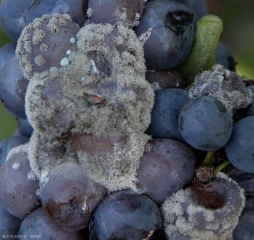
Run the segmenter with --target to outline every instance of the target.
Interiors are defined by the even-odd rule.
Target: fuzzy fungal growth
[[[128,189],[138,192],[144,191],[138,187],[137,172],[140,162],[142,156],[144,151],[144,147],[149,138],[149,136],[141,132],[134,132],[129,129],[129,133],[125,135],[117,133],[112,133],[106,137],[102,138],[96,138],[95,136],[84,134],[75,135],[72,139],[70,145],[73,151],[77,154],[79,162],[85,172],[90,178],[106,187],[110,192],[119,190]]]
[[[252,102],[252,96],[251,92],[245,85],[241,77],[234,72],[227,70],[223,66],[219,65],[215,65],[212,69],[204,72],[196,76],[194,84],[190,87],[188,91],[189,93],[189,97],[192,99],[202,96],[210,96],[218,98],[222,102],[224,103],[228,110],[232,112],[238,109],[245,108]]]
[[[75,38],[78,31],[80,27],[75,23],[73,23],[69,15],[65,14],[54,14],[52,17],[48,15],[44,15],[40,18],[36,18],[33,22],[24,28],[20,37],[18,41],[16,52],[17,57],[20,59],[20,66],[23,71],[26,78],[29,79],[37,72],[41,72],[48,69],[53,66],[60,67],[61,58],[65,57],[67,48],[68,50],[75,51],[77,46],[66,39]]]
[[[48,70],[36,75],[31,79],[27,90],[26,99],[26,112],[29,121],[35,130],[43,134],[52,139],[60,137],[68,133],[76,133],[83,132],[100,136],[104,136],[113,131],[125,133],[127,128],[131,128],[133,131],[144,132],[148,126],[151,118],[150,114],[153,106],[154,93],[150,85],[145,79],[145,68],[142,48],[133,31],[121,26],[116,28],[110,25],[101,25],[91,24],[86,26],[80,31],[78,41],[78,47],[82,52],[72,52],[69,56],[70,62],[61,61],[63,66],[59,68],[53,67]]]
[[[208,184],[196,184],[184,190],[180,190],[171,197],[166,200],[162,206],[162,212],[164,220],[164,227],[168,239],[178,239],[177,236],[183,236],[189,239],[196,240],[196,239],[217,240],[228,240],[232,239],[232,233],[238,222],[238,219],[243,209],[245,203],[245,199],[243,191],[237,184],[237,183],[222,173],[218,173]]]
[[[32,180],[34,179],[38,179],[40,184],[42,187],[48,182],[49,178],[49,174],[53,171],[55,167],[63,163],[68,162],[77,162],[75,157],[69,153],[63,143],[56,140],[53,142],[49,141],[42,136],[34,131],[29,143],[28,152],[28,157],[30,162],[31,170],[29,174],[28,178]]]

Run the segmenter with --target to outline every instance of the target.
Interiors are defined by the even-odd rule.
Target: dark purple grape
[[[144,44],[145,57],[146,61],[146,65],[149,70],[166,70],[171,69],[179,65],[188,55],[190,51],[194,37],[193,11],[185,6],[177,2],[164,0],[158,0],[147,3],[138,26],[135,30],[138,36],[139,36],[149,31],[151,31],[148,40]]]
[[[0,48],[0,68],[4,66],[6,62],[11,59],[11,58],[15,56],[16,43],[15,42],[11,42],[7,44]]]
[[[25,136],[31,137],[31,136],[33,132],[33,128],[30,124],[27,119],[24,119],[20,118],[17,120],[18,130],[20,134],[20,135]]]
[[[53,67],[58,68],[62,66],[67,66],[70,61],[71,52],[76,51],[76,35],[79,29],[79,26],[71,20],[70,16],[65,14],[56,14],[52,16],[45,15],[41,18],[37,18],[30,24],[24,28],[18,42],[16,53],[17,57],[19,58],[21,63],[21,67],[24,72],[24,75],[30,80],[35,73],[51,69]]]
[[[86,18],[85,16],[87,8],[88,2],[87,0],[33,0],[21,0],[17,1],[9,0],[2,0],[0,8],[0,18],[1,24],[4,30],[13,40],[17,40],[19,37],[23,28],[33,21],[35,18],[39,18],[45,14],[49,14],[53,15],[55,13],[65,14],[69,14],[73,21],[81,25],[85,22]]]
[[[91,0],[93,1],[88,1],[88,15],[90,19],[93,23],[107,23],[114,24],[118,22],[122,22],[128,26],[132,27],[136,25],[143,11],[144,5],[144,0],[120,0],[122,1],[116,0]]]
[[[225,67],[225,68],[230,70],[231,71],[235,71],[236,69],[236,62],[232,54],[229,50],[226,45],[221,42],[219,42],[217,47],[216,54],[216,63],[221,65]]]
[[[230,166],[223,170],[228,176],[238,183],[238,185],[244,189],[245,193],[245,195],[254,195],[254,173],[246,173],[239,170],[231,165]]]
[[[185,141],[193,147],[200,150],[209,151],[213,151],[223,147],[228,141],[231,135],[232,131],[232,120],[231,115],[222,102],[213,97],[208,96],[204,96],[192,100],[187,103],[181,111],[179,118],[178,124],[180,132]]]
[[[1,70],[0,81],[0,97],[1,101],[6,108],[14,115],[19,118],[26,118],[25,109],[24,104],[25,106],[25,96],[28,83],[28,81],[24,76],[24,75],[19,66],[19,60],[15,57],[13,57],[7,62]]]
[[[17,217],[22,219],[31,211],[39,206],[40,204],[39,198],[36,194],[37,189],[39,188],[38,181],[33,179],[29,179],[29,174],[31,170],[29,162],[27,155],[27,145],[22,145],[10,152],[7,160],[1,168],[0,171],[0,201],[7,211],[13,215]]]
[[[68,162],[57,166],[49,176],[49,180],[41,190],[41,199],[43,207],[48,217],[64,229],[71,231],[77,231],[86,227],[90,219],[92,213],[94,209],[104,196],[106,193],[106,189],[86,176],[79,164]]]
[[[165,138],[178,140],[183,141],[183,137],[182,137],[178,128],[178,121],[179,115],[182,109],[190,100],[186,91],[181,89],[169,88],[171,89],[160,89],[155,91],[155,101],[152,112],[151,117],[151,122],[147,130],[147,134],[152,135],[153,138]]]
[[[5,210],[5,209],[0,203],[0,235],[2,238],[0,239],[3,239],[3,235],[17,235],[18,233],[21,222],[21,220],[13,216]]]
[[[167,235],[168,239],[178,239],[177,236],[182,235],[191,239],[204,239],[208,240],[221,239],[229,239],[232,235],[233,230],[237,224],[240,215],[244,207],[245,199],[242,189],[237,184],[237,183],[230,179],[223,173],[218,173],[216,177],[206,184],[197,183],[184,190],[181,190],[166,200],[162,206],[162,212],[163,214],[165,231]],[[178,238],[182,240],[186,238]]]
[[[242,119],[235,124],[234,125],[232,136],[228,142],[225,147],[225,151],[228,159],[231,163],[233,166],[242,171],[248,173],[254,173],[254,137],[253,139],[254,133],[254,116],[250,116]]]
[[[44,208],[38,208],[31,213],[23,220],[19,230],[18,234],[22,236],[20,239],[27,239],[27,238],[23,236],[34,236],[40,239],[47,240],[87,240],[83,236],[82,232],[70,232],[63,229],[58,225],[47,217],[43,209]]]
[[[196,160],[194,155],[190,149],[183,144],[177,141],[168,139],[155,139],[149,141],[146,145],[144,154],[141,160],[140,166],[138,172],[138,180],[141,185],[146,191],[146,195],[153,200],[156,204],[162,204],[166,199],[179,190],[184,187],[191,182],[194,176],[195,170],[195,164]]]
[[[146,79],[148,82],[152,84],[157,83],[160,88],[184,88],[184,83],[183,79],[177,70],[171,69],[173,70],[167,71],[147,71],[146,74]]]
[[[29,141],[29,137],[23,136],[13,136],[13,137],[6,139],[0,143],[0,168],[3,165],[6,160],[8,154],[13,148],[26,143]]]
[[[116,239],[135,240],[146,239],[158,239],[158,235],[162,227],[162,221],[159,209],[158,208],[155,203],[151,201],[148,197],[135,193],[128,191],[122,191],[110,195],[101,202],[98,206],[93,214],[92,218],[89,225],[89,239],[105,240]]]

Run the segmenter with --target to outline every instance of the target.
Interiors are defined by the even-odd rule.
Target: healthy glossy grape
[[[27,119],[24,119],[20,118],[17,120],[17,124],[18,130],[20,134],[20,135],[24,136],[31,137],[31,136],[33,132],[33,128],[30,124]]]
[[[144,239],[149,236],[149,239],[158,239],[158,235],[162,227],[162,221],[159,209],[158,208],[155,203],[151,201],[148,197],[131,192],[122,191],[114,194],[110,195],[101,202],[96,209],[92,217],[89,227],[90,232],[89,239],[105,240],[114,239],[137,240]]]
[[[153,109],[151,115],[151,122],[148,128],[147,133],[154,138],[164,138],[173,139],[177,140],[184,141],[180,132],[178,128],[178,120],[180,113],[182,109],[190,100],[186,91],[181,89],[176,89],[172,88],[170,89],[160,89],[155,91],[155,101]]]
[[[225,149],[226,154],[228,159],[232,164],[233,165],[240,170],[247,173],[254,173],[254,147],[253,149],[254,140],[253,136],[254,132],[254,116],[250,116],[250,117],[243,118],[243,119],[234,124],[233,132],[231,137],[228,143],[226,144]]]
[[[215,98],[207,96],[203,96],[195,99],[186,104],[182,110],[179,116],[178,124],[180,132],[185,141],[193,147],[200,150],[207,151],[213,151],[222,147],[227,143],[231,135],[232,131],[232,120],[230,114],[226,108],[223,103]]]
[[[221,42],[219,42],[217,47],[216,54],[216,63],[221,65],[225,67],[225,68],[230,70],[231,71],[235,71],[236,69],[236,62],[232,54],[229,50],[226,45]]]

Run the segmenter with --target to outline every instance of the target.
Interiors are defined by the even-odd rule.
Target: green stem
[[[199,20],[196,26],[196,31],[195,38],[193,44],[192,49],[189,55],[184,61],[178,68],[178,70],[181,74],[188,85],[194,82],[194,79],[197,74],[202,72],[202,71],[211,69],[215,63],[215,56],[218,43],[220,35],[223,29],[223,22],[218,16],[214,15],[206,15]]]
[[[205,159],[202,161],[201,166],[212,166],[214,161],[214,152],[207,152]]]
[[[222,170],[231,163],[229,161],[225,161],[223,162],[217,166],[214,170],[214,174],[216,174]]]

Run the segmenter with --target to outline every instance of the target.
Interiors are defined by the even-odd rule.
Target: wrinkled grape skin
[[[215,98],[208,96],[204,96],[192,100],[187,103],[181,111],[178,121],[179,130],[184,140],[193,147],[200,150],[207,151],[213,151],[222,147],[227,143],[231,135],[232,131],[232,120],[230,114],[226,108],[223,103]]]
[[[22,154],[12,156],[8,161],[5,162],[0,171],[0,201],[7,211],[18,218],[22,219],[31,211],[39,206],[39,199],[35,192],[39,188],[38,181],[29,180],[27,175],[31,170],[27,156]],[[20,168],[16,170],[12,168],[15,163],[20,164]]]
[[[136,20],[135,19],[135,15],[138,14],[142,14],[144,6],[144,1],[142,0],[120,0],[122,1],[116,0],[91,0],[93,1],[88,1],[88,8],[92,10],[92,13],[90,17],[89,17],[92,22],[97,23],[107,23],[114,24],[120,21],[124,21],[123,22],[128,24],[132,27],[133,26],[132,21]],[[126,19],[123,20],[121,19],[123,12],[124,9],[126,9]]]
[[[18,234],[19,229],[21,222],[21,220],[13,216],[5,210],[3,206],[0,203],[0,236],[5,235],[14,235]]]
[[[70,231],[77,231],[86,227],[90,219],[91,213],[106,193],[106,189],[88,178],[77,163],[73,163],[67,162],[56,167],[49,177],[49,180],[45,186],[41,191],[41,199],[43,207],[48,217],[52,220],[57,223],[63,228]]]
[[[185,186],[190,183],[194,176],[195,163],[196,161],[195,157],[191,150],[183,144],[177,141],[168,139],[155,139],[149,141],[145,147],[145,152],[141,160],[140,166],[138,172],[138,176],[139,182],[144,189],[146,189],[146,195],[153,200],[156,204],[162,204],[165,200],[165,199]]]
[[[144,46],[146,65],[149,70],[166,70],[171,69],[179,65],[188,55],[190,51],[194,37],[194,24],[192,20],[193,16],[193,12],[188,8],[181,4],[173,1],[160,0],[147,3],[141,18],[140,23],[135,30],[136,34],[139,36],[147,32],[149,28],[153,28],[151,34]],[[175,15],[183,15],[180,21],[178,17],[175,21]]]
[[[0,168],[3,165],[6,160],[6,158],[8,154],[13,148],[26,143],[29,141],[29,138],[25,136],[13,136],[13,137],[6,139],[0,143]]]
[[[1,101],[6,108],[14,115],[19,118],[26,118],[25,109],[24,104],[25,106],[25,95],[28,83],[28,81],[24,76],[24,75],[19,66],[19,62],[17,58],[13,57],[7,62],[1,70],[0,81],[0,97]]]
[[[101,202],[97,207],[90,222],[89,227],[90,234],[89,237],[90,240],[104,240],[115,239],[136,240],[145,239],[148,235],[151,230],[154,230],[154,234],[148,239],[159,239],[155,237],[157,237],[162,226],[162,221],[159,209],[158,208],[155,203],[151,201],[148,197],[131,192],[127,191],[122,191],[110,195]]]
[[[23,220],[19,230],[19,235],[23,235],[21,239],[26,239],[24,235],[28,236],[35,235],[40,236],[41,239],[46,240],[85,240],[81,232],[69,232],[63,229],[58,225],[47,217],[43,209],[44,208],[38,208],[31,213]]]
[[[0,48],[0,68],[4,66],[6,62],[11,59],[11,58],[15,56],[16,43],[15,42],[11,42],[7,44]]]
[[[181,141],[184,141],[182,136],[178,128],[178,121],[179,115],[182,109],[190,100],[186,91],[181,89],[177,89],[171,88],[173,89],[160,89],[155,91],[155,101],[153,109],[151,115],[151,122],[147,130],[147,134],[152,135],[153,138],[162,138],[173,139]]]
[[[228,143],[226,144],[225,149],[226,154],[228,159],[231,163],[235,167],[244,172],[249,173],[254,173],[254,137],[253,139],[254,133],[254,116],[250,116],[242,119],[235,124],[234,127],[232,135]]]

